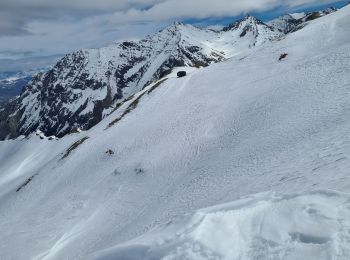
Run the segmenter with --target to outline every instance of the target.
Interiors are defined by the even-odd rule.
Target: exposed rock
[[[180,77],[185,77],[186,75],[186,71],[179,71],[178,73],[177,71],[177,76]]]

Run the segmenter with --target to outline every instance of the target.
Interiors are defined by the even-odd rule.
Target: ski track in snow
[[[312,22],[307,27],[277,42],[268,43],[240,54],[227,61],[201,69],[191,68],[185,78],[175,78],[175,72],[152,92],[141,97],[136,108],[107,130],[108,124],[123,113],[138,95],[107,117],[99,124],[88,131],[51,141],[39,139],[35,134],[29,138],[0,142],[0,259],[115,259],[119,256],[139,259],[141,255],[153,259],[273,259],[333,259],[349,259],[350,178],[348,173],[350,166],[350,31],[350,6]],[[85,136],[90,137],[66,158],[61,158],[68,147]],[[34,174],[38,174],[22,189],[16,193],[16,189]],[[278,59],[281,53],[288,53],[287,58],[279,63]],[[108,149],[113,150],[113,154],[105,154]],[[233,201],[247,196],[244,200]]]

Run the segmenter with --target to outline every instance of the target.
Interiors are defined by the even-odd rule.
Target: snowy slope
[[[41,139],[34,134],[27,138],[0,142],[0,259],[115,259],[117,255],[139,260],[141,254],[151,256],[166,256],[170,259],[196,259],[200,256],[211,259],[264,259],[269,251],[277,259],[301,259],[310,256],[320,259],[349,259],[349,204],[350,182],[348,171],[350,164],[350,6],[311,22],[308,26],[280,40],[245,50],[228,60],[205,68],[178,68],[188,70],[188,77],[175,78],[176,69],[166,80],[153,83],[127,101],[90,130],[66,136],[58,140]],[[279,62],[282,53],[289,55]],[[178,230],[178,237],[171,234],[173,230]],[[247,196],[243,201],[231,202]],[[239,248],[232,252],[227,248]],[[314,190],[337,190],[316,192]],[[240,229],[233,228],[241,223]]]

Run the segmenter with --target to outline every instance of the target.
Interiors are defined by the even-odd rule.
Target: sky
[[[40,59],[41,63],[48,57],[48,62],[52,62],[55,58],[72,51],[83,48],[98,48],[119,40],[126,40],[138,39],[155,32],[175,21],[181,21],[191,23],[198,26],[221,24],[227,24],[245,14],[250,13],[264,20],[268,20],[287,12],[311,9],[332,5],[342,6],[347,1],[317,0],[58,0],[0,0],[0,65],[0,70],[7,70],[4,64],[11,63],[12,66],[16,66],[16,61],[20,62]]]

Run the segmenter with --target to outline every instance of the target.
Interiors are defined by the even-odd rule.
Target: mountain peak
[[[179,21],[175,21],[175,23],[174,21],[172,25],[174,26],[178,26],[185,25],[185,24]]]
[[[264,24],[262,21],[255,17],[250,14],[247,14],[244,18],[236,21],[223,28],[223,31],[237,30],[239,28],[244,27],[248,25],[252,25],[255,26],[259,24],[264,25]]]
[[[175,22],[174,22],[168,26],[158,32],[165,32],[176,33],[181,31],[191,26],[178,21],[177,21]]]
[[[244,20],[259,21],[259,19],[258,19],[252,15],[248,13],[248,15],[247,13],[243,19]]]

